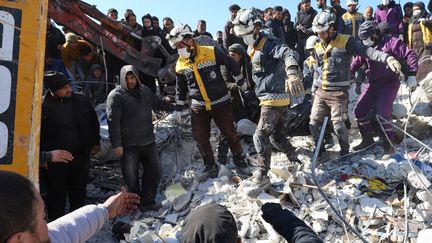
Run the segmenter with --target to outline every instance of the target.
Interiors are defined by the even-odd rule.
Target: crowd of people
[[[198,20],[196,31],[186,24],[176,25],[170,17],[163,18],[161,28],[158,17],[147,14],[142,17],[142,25],[137,23],[137,17],[131,9],[127,9],[121,22],[141,37],[156,36],[161,38],[161,45],[171,54],[179,54],[175,64],[176,98],[163,98],[155,94],[154,81],[143,80],[134,66],[119,64],[114,57],[104,56],[83,38],[65,29],[65,35],[48,20],[44,84],[47,90],[42,104],[41,141],[41,173],[47,189],[46,203],[50,222],[64,216],[67,197],[72,211],[85,205],[87,180],[90,156],[99,152],[99,125],[94,106],[105,102],[111,143],[115,153],[120,160],[126,188],[131,194],[120,194],[136,203],[135,194],[140,197],[140,210],[154,210],[160,208],[155,200],[162,170],[153,132],[152,110],[180,111],[190,109],[192,132],[206,168],[198,179],[202,181],[218,176],[218,164],[229,164],[227,153],[231,150],[235,170],[240,175],[249,177],[254,169],[260,187],[267,190],[271,185],[267,173],[270,168],[272,150],[284,152],[290,163],[301,163],[297,157],[296,150],[287,137],[292,135],[287,129],[293,101],[310,104],[311,109],[308,121],[309,131],[317,147],[324,116],[330,117],[331,125],[326,131],[327,136],[336,135],[340,148],[340,155],[344,156],[353,151],[365,149],[374,144],[374,135],[383,137],[384,160],[394,153],[395,136],[391,124],[392,105],[401,84],[400,76],[404,76],[404,82],[412,91],[432,69],[432,15],[428,13],[423,2],[407,3],[402,7],[394,1],[384,0],[375,8],[367,6],[362,14],[358,12],[359,0],[346,0],[346,10],[338,0],[316,0],[318,11],[313,8],[310,0],[301,0],[293,22],[290,12],[281,6],[270,7],[263,10],[253,8],[243,9],[235,3],[229,7],[229,18],[222,31],[215,32],[215,39],[206,31],[206,20]],[[258,156],[256,161],[247,160],[234,124],[245,117],[258,123],[253,139]],[[349,142],[348,91],[353,84],[359,96],[353,112],[362,137],[361,144],[351,147]],[[221,132],[216,160],[210,142],[210,130],[212,119]],[[119,36],[139,51],[142,44],[129,36]],[[110,8],[106,16],[118,21],[118,11]],[[100,215],[106,220],[106,207],[101,207]],[[382,123],[382,130],[373,126],[375,122]],[[33,195],[29,195],[30,201],[40,201]],[[311,229],[298,223],[305,232]],[[322,155],[325,151],[323,144],[319,150]],[[140,164],[145,171],[139,175]],[[272,217],[266,216],[266,221],[273,221]],[[431,1],[427,7],[432,11]],[[30,193],[35,189],[27,188]]]

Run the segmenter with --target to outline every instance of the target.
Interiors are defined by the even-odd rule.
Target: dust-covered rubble
[[[432,163],[432,152],[423,145],[432,146],[432,115],[428,106],[415,110],[415,114],[409,118],[416,126],[408,125],[408,132],[424,144],[420,144],[414,138],[406,137],[398,147],[398,152],[386,161],[380,159],[383,153],[381,142],[368,150],[353,154],[346,158],[338,159],[338,146],[331,146],[328,150],[327,159],[318,161],[316,171],[318,186],[313,181],[311,168],[312,140],[308,137],[295,137],[291,140],[303,165],[290,165],[285,155],[277,152],[273,152],[271,169],[269,175],[272,185],[270,190],[264,191],[257,185],[255,177],[243,178],[237,175],[231,158],[231,163],[220,168],[218,177],[200,183],[196,180],[204,169],[203,164],[191,135],[191,128],[186,120],[181,125],[171,122],[160,122],[156,128],[162,166],[164,171],[157,200],[163,206],[159,211],[142,213],[138,210],[131,215],[121,217],[105,226],[102,231],[92,238],[88,242],[117,242],[110,230],[114,227],[117,237],[123,237],[123,242],[179,242],[183,222],[187,215],[197,207],[213,202],[217,202],[227,207],[236,218],[239,234],[245,242],[285,242],[261,216],[260,207],[267,202],[279,202],[308,224],[326,242],[361,242],[348,226],[352,227],[370,242],[402,242],[407,235],[407,242],[429,242],[432,235]],[[87,187],[88,197],[95,201],[102,201],[119,189],[122,183],[119,162],[97,162],[91,171],[92,182]],[[253,122],[241,120],[237,128],[243,135],[244,152],[251,162],[256,159],[256,152],[249,136],[255,128]],[[411,108],[406,99],[398,99],[396,103],[396,117],[401,118],[394,123],[403,129],[403,122],[407,121],[407,115]],[[361,140],[355,127],[351,134],[351,144],[358,144]],[[216,142],[219,131],[212,125],[212,145]],[[336,213],[326,201],[326,197],[336,209]],[[407,91],[401,87],[401,93]],[[189,116],[184,113],[184,120]]]

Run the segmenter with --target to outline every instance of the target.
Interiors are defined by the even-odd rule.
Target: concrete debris
[[[393,106],[393,110],[392,114],[398,119],[400,119],[406,117],[408,112],[407,108],[402,104],[398,103],[394,103]]]
[[[242,119],[237,122],[237,131],[239,134],[240,135],[244,135],[253,136],[253,135],[255,132],[257,125],[257,124],[253,122],[248,119]]]
[[[418,189],[426,189],[430,187],[431,186],[431,182],[422,174],[418,171],[410,171],[407,176],[407,179],[410,185],[415,188]]]
[[[429,243],[432,238],[432,229],[425,229],[420,231],[419,230],[417,241],[417,243]]]
[[[302,166],[290,164],[285,154],[278,152],[272,153],[272,161],[268,175],[272,184],[270,189],[265,191],[257,185],[257,180],[262,175],[256,170],[251,177],[245,178],[235,173],[235,167],[230,156],[227,165],[220,165],[218,177],[201,182],[195,180],[205,168],[192,137],[190,124],[173,125],[173,121],[162,121],[155,126],[163,171],[163,176],[156,201],[163,206],[158,212],[136,212],[120,220],[130,226],[130,231],[125,234],[125,242],[179,242],[184,219],[195,208],[213,202],[217,202],[227,207],[232,213],[237,222],[239,235],[244,242],[270,243],[285,242],[268,223],[262,219],[260,209],[263,204],[269,202],[280,203],[290,210],[314,230],[326,242],[354,242],[358,240],[350,231],[346,234],[343,222],[326,201],[325,196],[344,218],[347,223],[357,229],[370,242],[402,242],[405,236],[405,215],[410,223],[407,242],[429,242],[432,235],[432,229],[428,229],[432,222],[432,165],[432,153],[413,139],[407,137],[399,146],[399,152],[386,161],[382,161],[383,147],[379,144],[368,150],[352,155],[345,159],[337,159],[339,146],[327,146],[328,159],[317,166],[316,173],[319,184],[324,192],[324,197],[313,182],[311,171],[312,138],[308,137],[291,137],[291,142],[297,149],[298,158],[303,162]],[[119,190],[123,183],[119,161],[95,160],[90,172],[91,183],[87,185],[87,196],[93,202],[100,202]],[[251,136],[255,132],[256,124],[244,119],[238,122],[237,129],[242,136],[244,153],[253,163],[256,153]],[[428,108],[416,108],[417,114],[409,131],[421,134],[431,130],[432,122]],[[400,98],[394,108],[394,114],[404,122],[411,107],[407,100]],[[119,242],[112,238],[109,225],[89,241],[90,243],[103,242]],[[220,132],[212,125],[211,139],[214,149]],[[355,129],[350,136],[350,144],[358,144],[361,139]],[[432,144],[432,135],[424,135],[421,141],[426,144]],[[407,195],[404,199],[404,182],[407,187]],[[406,96],[407,91],[401,85],[402,93]],[[405,214],[404,206],[409,210]],[[350,110],[354,106],[350,102]],[[181,138],[180,142],[173,138]]]

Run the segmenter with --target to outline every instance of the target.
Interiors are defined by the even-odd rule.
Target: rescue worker
[[[358,30],[360,26],[364,21],[363,15],[357,12],[358,8],[358,0],[347,0],[346,4],[348,8],[348,11],[342,15],[341,19],[339,22],[338,31],[340,34],[344,34],[353,36],[354,38],[358,38]],[[360,94],[361,90],[361,86],[364,81],[365,77],[365,68],[360,68],[356,74],[356,94]]]
[[[253,79],[256,84],[255,92],[260,101],[261,111],[260,119],[253,138],[255,147],[258,154],[258,165],[260,172],[258,179],[258,184],[264,189],[270,186],[267,173],[270,168],[272,150],[270,141],[272,141],[272,145],[286,154],[290,162],[299,162],[295,152],[295,148],[291,144],[283,132],[285,123],[284,120],[288,115],[288,107],[290,103],[290,94],[294,96],[299,96],[305,91],[299,77],[298,57],[296,52],[292,50],[278,39],[262,31],[263,23],[255,9],[243,9],[238,12],[236,19],[233,22],[234,26],[234,30],[237,35],[243,38],[244,42],[249,46],[252,65],[252,71]]]
[[[187,96],[191,98],[191,105],[192,115],[191,119],[193,136],[197,144],[205,165],[204,173],[198,178],[201,182],[209,177],[214,178],[218,175],[218,171],[210,141],[210,125],[212,118],[221,132],[226,138],[233,155],[233,160],[239,174],[249,174],[249,168],[243,157],[242,152],[243,152],[239,137],[234,128],[234,121],[232,108],[230,102],[230,97],[220,70],[220,65],[224,65],[229,69],[235,80],[238,86],[242,91],[246,90],[247,86],[238,64],[231,58],[219,49],[212,46],[202,46],[197,44],[193,38],[193,33],[191,29],[188,25],[178,25],[172,29],[167,38],[171,46],[178,50],[179,56],[175,68],[177,82],[176,87],[176,103],[179,105],[185,105]]]
[[[419,61],[417,75],[417,80],[422,81],[426,77],[428,73],[432,71],[432,18],[427,18],[427,13],[423,2],[416,2],[413,7],[413,11],[412,22],[408,28],[408,46],[414,50],[417,55]]]
[[[373,48],[364,46],[360,41],[351,36],[337,33],[335,26],[335,15],[324,11],[315,17],[313,24],[313,30],[319,35],[320,43],[315,44],[315,59],[316,59],[314,84],[318,87],[315,93],[310,119],[310,132],[316,144],[324,117],[330,109],[331,119],[335,134],[338,138],[340,147],[340,156],[346,155],[349,151],[348,131],[345,122],[348,118],[347,112],[349,99],[347,91],[351,85],[350,76],[350,65],[352,57],[356,55],[367,57],[375,61],[382,62],[386,62],[393,71],[399,72],[401,68],[399,62],[393,57],[387,54],[378,51]]]
[[[351,73],[355,72],[361,65],[367,64],[367,73],[369,80],[360,96],[354,111],[354,115],[357,121],[360,132],[362,136],[362,142],[353,148],[355,151],[363,149],[373,144],[374,140],[372,135],[373,127],[369,116],[372,111],[386,120],[380,120],[386,133],[383,137],[384,145],[384,154],[383,159],[388,159],[389,155],[395,152],[391,144],[394,140],[394,134],[391,122],[392,106],[400,85],[399,75],[386,68],[385,64],[372,61],[368,58],[357,56],[351,64]],[[400,60],[404,60],[406,70],[402,70],[407,78],[406,81],[407,86],[412,90],[417,84],[416,78],[417,66],[417,57],[414,51],[408,48],[406,44],[401,40],[391,36],[382,34],[376,22],[368,21],[360,25],[359,36],[365,46],[369,46],[393,56]]]
[[[358,38],[358,30],[360,26],[364,21],[363,15],[361,13],[357,12],[358,8],[358,0],[347,0],[346,5],[347,3],[348,11],[344,14],[342,15],[341,20],[342,21],[339,21],[338,31],[340,34],[344,34],[354,36],[352,37]]]
[[[315,92],[318,87],[317,86],[313,86],[314,70],[316,63],[314,49],[315,44],[319,43],[320,40],[318,36],[314,35],[309,37],[306,43],[305,50],[311,55],[305,60],[304,64],[303,75],[303,79],[302,83],[306,91],[306,94],[304,98],[304,102],[306,101],[312,103],[310,94]],[[333,129],[328,126],[325,132],[323,141],[326,146],[330,146],[334,145],[333,135],[332,137]],[[321,153],[325,151],[320,151]]]
[[[382,4],[378,5],[375,14],[375,20],[377,23],[386,22],[391,26],[391,33],[394,37],[398,38],[398,36],[403,34],[403,15],[402,10],[400,5],[395,3],[395,1],[391,0],[382,0]]]
[[[304,62],[303,67],[303,85],[305,89],[305,90],[309,89],[315,89],[318,87],[312,87],[314,75],[314,69],[316,62],[315,60],[314,49],[315,44],[319,42],[319,37],[315,35],[313,35],[308,38],[306,42],[305,49],[309,54],[309,56]]]

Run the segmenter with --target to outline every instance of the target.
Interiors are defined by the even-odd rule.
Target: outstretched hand
[[[117,194],[107,199],[103,204],[103,205],[107,207],[109,215],[109,219],[111,219],[118,216],[130,213],[137,208],[137,204],[140,204],[139,195],[134,193],[129,193],[127,192],[125,187],[122,187],[122,191]]]

